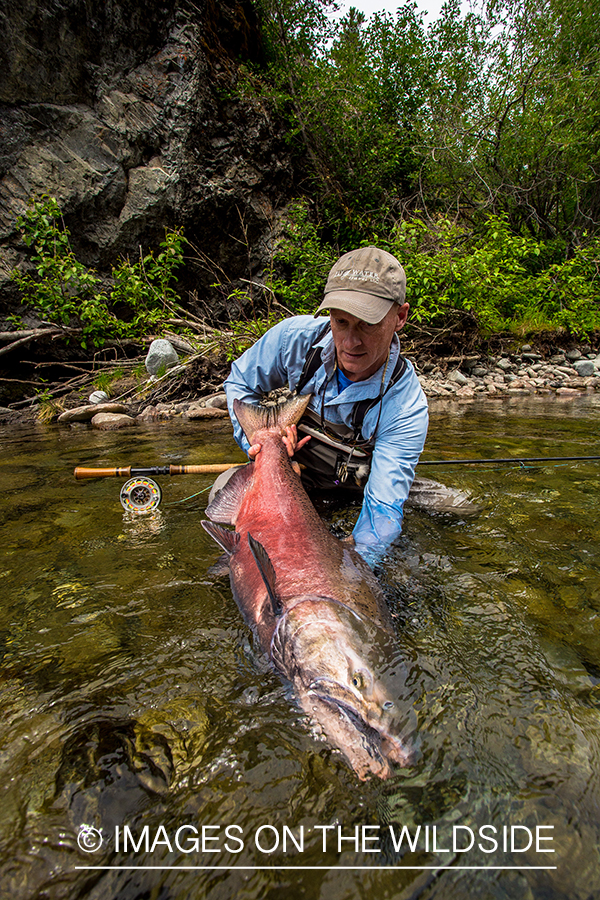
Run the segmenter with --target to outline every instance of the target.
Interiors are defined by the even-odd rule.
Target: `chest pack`
[[[324,402],[320,414],[308,408],[297,427],[300,432],[310,435],[311,439],[295,456],[302,469],[302,477],[307,487],[329,489],[339,487],[346,489],[362,491],[368,479],[378,420],[371,438],[366,441],[362,436],[362,427],[365,416],[375,406],[380,405],[380,416],[383,397],[402,376],[406,369],[406,359],[400,355],[397,361],[387,386],[376,398],[366,398],[354,404],[350,425],[329,422],[324,416]],[[330,329],[329,323],[318,332],[307,356],[295,390],[298,395],[314,376],[322,363],[322,347],[317,346]]]

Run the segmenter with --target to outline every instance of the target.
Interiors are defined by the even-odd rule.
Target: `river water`
[[[340,755],[319,739],[254,644],[234,604],[227,579],[208,573],[220,551],[201,527],[209,478],[160,478],[164,501],[155,515],[133,517],[119,505],[120,479],[75,482],[73,466],[146,465],[242,460],[225,422],[109,433],[47,427],[0,430],[0,483],[3,536],[0,552],[0,899],[8,898],[178,898],[328,898],[557,898],[600,898],[600,776],[600,461],[521,467],[491,466],[420,469],[420,474],[469,491],[483,505],[480,514],[464,519],[407,510],[403,534],[377,572],[396,620],[399,651],[409,667],[408,687],[418,716],[420,750],[417,762],[388,781],[359,782]],[[570,401],[523,401],[514,406],[490,403],[433,408],[425,458],[600,455],[600,403],[593,396]],[[329,514],[333,530],[349,529],[356,509]]]

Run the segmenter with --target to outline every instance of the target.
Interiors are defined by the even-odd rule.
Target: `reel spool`
[[[126,511],[139,515],[149,513],[155,510],[160,504],[162,497],[161,489],[155,481],[147,477],[135,477],[128,480],[122,487],[120,493],[120,500],[123,507]]]

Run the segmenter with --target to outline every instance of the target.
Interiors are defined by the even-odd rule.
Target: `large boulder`
[[[197,250],[196,263],[186,269],[181,286],[198,298],[197,311],[204,313],[247,279],[259,279],[269,262],[274,217],[293,195],[293,170],[283,134],[262,103],[235,94],[240,62],[262,62],[261,35],[251,0],[165,4],[159,0],[124,0],[118,3],[90,3],[85,0],[29,0],[24,4],[1,4],[0,17],[3,39],[0,48],[0,314],[13,307],[18,294],[8,275],[17,262],[26,263],[29,257],[15,226],[31,195],[50,194],[59,200],[77,257],[107,274],[120,255],[138,258],[140,250],[158,246],[166,227],[182,226]],[[215,272],[232,288],[214,290]],[[240,241],[248,246],[240,253]]]
[[[171,343],[165,339],[157,339],[151,342],[145,361],[145,367],[150,375],[156,375],[179,364],[179,358],[177,353]]]

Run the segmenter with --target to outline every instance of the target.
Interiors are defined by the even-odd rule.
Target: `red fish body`
[[[204,527],[227,552],[233,593],[242,614],[279,671],[292,682],[302,707],[321,727],[332,744],[342,750],[360,778],[372,773],[385,778],[392,773],[391,763],[407,765],[412,757],[402,738],[414,713],[401,715],[398,704],[403,691],[404,668],[395,649],[389,612],[374,574],[351,545],[335,538],[321,521],[293,467],[282,439],[286,426],[299,420],[310,398],[302,396],[273,411],[236,402],[235,412],[252,444],[262,444],[255,461],[237,470],[206,511],[213,522],[235,525],[235,533],[205,521]]]

